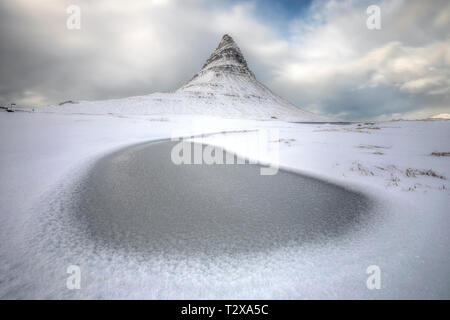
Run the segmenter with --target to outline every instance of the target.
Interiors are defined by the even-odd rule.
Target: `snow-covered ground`
[[[48,113],[0,112],[1,151],[0,170],[0,298],[411,298],[450,298],[450,225],[449,156],[440,153],[449,152],[450,122],[445,120],[347,124],[304,124],[283,122],[227,119],[189,115],[95,115]],[[205,261],[198,257],[180,260],[158,256],[150,258],[125,255],[100,247],[71,230],[72,222],[65,214],[74,196],[74,187],[97,159],[120,148],[141,142],[177,136],[190,136],[202,133],[219,133],[205,137],[202,142],[221,146],[242,156],[257,157],[249,146],[262,137],[278,157],[281,167],[318,177],[366,193],[377,201],[377,217],[366,228],[330,243],[320,243],[306,247],[280,249],[236,259],[231,256],[221,256]],[[82,272],[81,290],[68,290],[66,286],[68,265],[79,265]],[[368,290],[366,286],[366,268],[377,264],[381,270],[381,290]]]

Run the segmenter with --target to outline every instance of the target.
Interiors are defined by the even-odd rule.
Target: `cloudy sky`
[[[304,109],[349,120],[405,118],[421,118],[442,113],[450,113],[450,4],[449,0],[326,1],[251,0],[247,1],[169,0],[1,0],[0,5],[0,104],[14,102],[24,105],[45,105],[67,100],[92,100],[142,95],[158,91],[173,91],[192,77],[215,48],[224,32],[230,34],[236,41],[258,79],[276,92]],[[369,30],[366,25],[368,6],[375,4],[381,8],[381,30]],[[77,5],[81,10],[81,30],[67,29],[67,7]]]

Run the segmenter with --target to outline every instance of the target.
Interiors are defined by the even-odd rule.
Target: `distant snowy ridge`
[[[156,93],[143,96],[97,101],[83,101],[74,105],[66,104],[62,106],[52,106],[39,108],[40,111],[55,112],[93,114],[103,114],[107,113],[120,114],[159,115],[164,114],[194,114],[232,118],[261,119],[259,120],[277,119],[289,121],[329,121],[330,119],[302,110],[275,94],[265,86],[257,81],[252,71],[248,68],[247,63],[239,48],[229,35],[224,35],[217,48],[205,63],[199,73],[174,93]]]
[[[448,113],[441,113],[443,114],[439,114],[431,117],[431,119],[449,119],[450,121],[450,114]]]

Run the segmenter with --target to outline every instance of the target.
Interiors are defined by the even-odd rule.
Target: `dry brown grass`
[[[441,157],[450,156],[450,152],[432,152],[430,155],[432,156]]]
[[[408,168],[408,169],[405,170],[405,175],[408,177],[427,176],[433,177],[445,180],[445,177],[441,175],[437,174],[437,173],[430,169],[428,170],[424,170]]]

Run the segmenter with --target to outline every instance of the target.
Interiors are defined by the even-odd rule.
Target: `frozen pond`
[[[184,255],[234,255],[247,252],[262,251],[282,247],[303,245],[312,242],[323,242],[341,236],[362,225],[372,202],[365,196],[319,180],[283,171],[273,176],[261,176],[258,165],[250,164],[218,165],[176,165],[172,163],[170,155],[175,142],[165,141],[141,144],[124,149],[109,155],[97,162],[83,183],[77,202],[77,218],[87,229],[92,238],[107,246],[149,254],[156,253]]]

